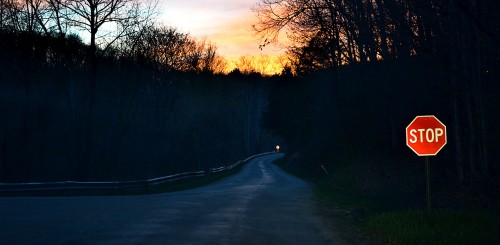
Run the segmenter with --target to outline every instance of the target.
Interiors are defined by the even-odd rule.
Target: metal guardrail
[[[16,183],[0,183],[0,194],[11,192],[36,191],[57,190],[109,190],[133,188],[148,188],[176,181],[192,178],[203,177],[209,175],[228,171],[257,157],[274,153],[276,152],[268,152],[251,156],[243,160],[238,161],[231,165],[214,168],[212,168],[207,171],[196,171],[180,173],[146,180],[124,181],[112,181],[90,182],[69,181],[51,182]]]

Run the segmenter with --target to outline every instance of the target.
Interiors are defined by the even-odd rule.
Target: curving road
[[[238,174],[204,187],[190,190],[163,194],[140,196],[29,198],[8,198],[0,197],[0,244],[334,244],[334,236],[314,211],[311,187],[306,183],[284,172],[270,162],[275,159],[281,157],[281,153],[258,157],[252,160]]]

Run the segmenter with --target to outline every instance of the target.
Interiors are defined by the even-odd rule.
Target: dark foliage
[[[264,143],[269,137],[259,129],[260,114],[266,107],[267,90],[264,83],[250,77],[240,76],[234,78],[208,73],[191,73],[162,69],[134,58],[112,55],[103,56],[98,60],[95,116],[88,118],[90,67],[88,60],[88,47],[75,37],[62,38],[30,33],[5,31],[0,34],[0,118],[0,182],[50,181],[55,180],[127,180],[144,179],[229,164],[249,154],[263,151],[274,146]],[[86,136],[88,123],[93,125],[90,140],[90,149],[85,150],[88,143]]]
[[[327,0],[299,1],[292,0],[274,1],[262,0],[255,10],[260,14],[260,22],[253,28],[260,34],[273,36],[286,27],[296,31],[291,35],[295,44],[288,49],[295,58],[294,71],[304,76],[285,82],[278,83],[271,93],[269,110],[265,115],[264,125],[286,138],[289,145],[288,163],[317,176],[324,175],[320,163],[346,180],[331,179],[333,185],[343,183],[376,195],[383,193],[407,193],[423,192],[423,159],[416,156],[405,144],[405,127],[418,115],[436,115],[447,127],[448,143],[438,156],[432,158],[432,176],[443,196],[442,202],[454,203],[454,198],[460,197],[490,206],[498,206],[499,198],[500,169],[498,164],[500,157],[496,148],[500,142],[498,98],[500,70],[499,54],[498,17],[494,9],[497,4],[489,1],[467,0],[436,0],[424,1],[402,0],[347,1]]]
[[[264,0],[256,7],[262,18],[255,30],[272,38],[290,24],[292,45],[289,50],[294,63],[279,76],[268,78],[240,67],[227,75],[218,75],[224,64],[212,44],[195,40],[171,28],[145,26],[133,31],[116,45],[97,52],[73,36],[39,34],[36,28],[23,29],[15,18],[2,19],[0,39],[0,182],[64,180],[126,180],[150,178],[185,171],[203,169],[237,160],[246,155],[271,149],[276,139],[260,128],[260,122],[265,129],[285,139],[280,143],[290,165],[314,176],[324,175],[321,164],[332,173],[342,173],[344,180],[331,179],[332,185],[342,183],[375,195],[423,192],[423,161],[405,145],[405,128],[416,115],[434,114],[447,126],[448,144],[431,162],[433,181],[445,204],[461,198],[492,206],[498,206],[500,175],[498,146],[500,142],[500,100],[498,96],[500,71],[497,4],[491,1],[469,0],[368,0],[351,1],[329,0],[300,1],[292,0],[272,1]],[[283,16],[276,16],[274,7],[283,10]],[[273,86],[269,94],[267,84],[272,81]]]
[[[478,173],[479,161],[468,155],[471,151],[456,152],[456,144],[468,145],[473,140],[470,131],[472,126],[467,123],[467,118],[459,118],[465,125],[456,129],[454,123],[453,98],[452,88],[444,68],[428,57],[417,57],[396,62],[380,62],[363,65],[352,65],[347,67],[312,73],[303,77],[276,83],[270,94],[270,106],[264,117],[264,126],[285,137],[287,144],[288,160],[289,164],[318,177],[326,175],[319,165],[323,165],[332,173],[341,172],[351,176],[348,184],[372,194],[394,193],[415,195],[424,191],[424,159],[415,155],[405,144],[405,128],[416,115],[434,114],[448,127],[448,143],[439,154],[431,159],[433,180],[437,190],[456,192],[463,187],[473,188],[475,198],[492,198],[499,195],[497,187],[500,177],[500,169],[496,163],[500,161],[500,156],[495,149],[500,139],[500,132],[496,126],[500,120],[497,106],[500,100],[495,94],[500,88],[494,79],[484,80],[481,95],[484,101],[485,125],[488,130],[485,139],[490,164],[485,174]],[[454,157],[458,154],[468,156],[467,164],[458,165]],[[460,142],[456,138],[453,130],[459,130]],[[477,189],[478,185],[488,188],[481,190]]]

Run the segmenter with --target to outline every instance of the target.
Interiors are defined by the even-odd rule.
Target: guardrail
[[[249,161],[254,158],[261,156],[276,153],[274,152],[268,152],[251,156],[243,160],[237,161],[236,163],[226,166],[212,168],[206,171],[196,171],[180,173],[146,180],[124,181],[112,181],[90,182],[69,181],[51,182],[16,183],[0,183],[0,194],[13,193],[19,193],[31,191],[38,191],[85,190],[89,191],[96,190],[108,190],[140,188],[145,188],[145,189],[181,180],[192,178],[197,178],[206,176],[231,170],[236,167]]]

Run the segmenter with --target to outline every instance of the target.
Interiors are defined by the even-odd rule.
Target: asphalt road
[[[304,182],[284,172],[270,162],[281,155],[275,154],[259,157],[248,163],[240,173],[213,184],[201,188],[164,194],[136,196],[88,197],[25,198],[0,197],[0,244],[335,244],[335,237],[314,210],[311,186]]]

